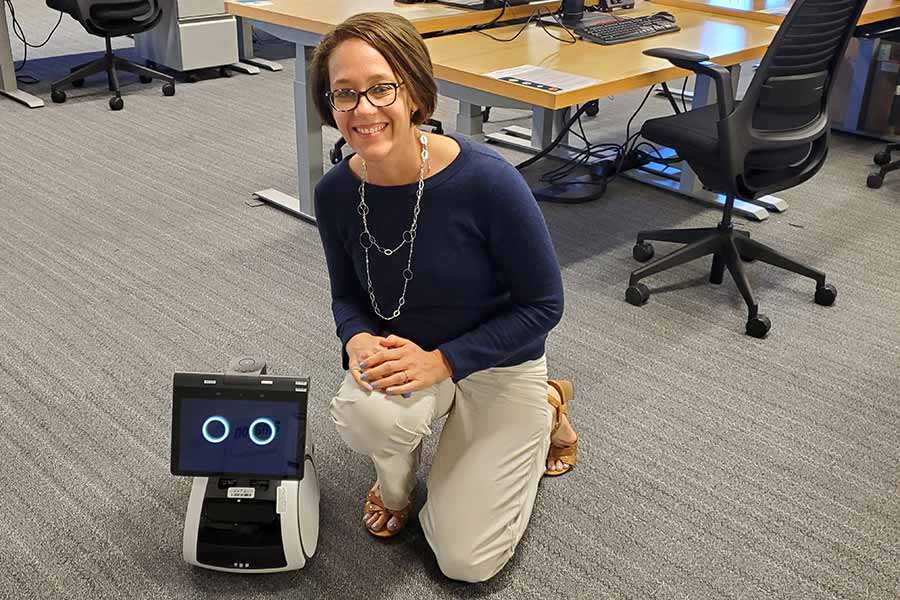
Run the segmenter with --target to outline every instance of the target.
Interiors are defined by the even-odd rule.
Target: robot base
[[[318,539],[320,493],[316,470],[311,456],[306,454],[303,480],[246,479],[194,477],[185,522],[183,542],[183,558],[190,564],[219,571],[242,573],[268,573],[301,569],[316,551]]]

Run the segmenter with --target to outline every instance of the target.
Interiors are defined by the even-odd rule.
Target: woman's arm
[[[457,381],[476,371],[497,365],[537,338],[545,336],[562,319],[564,299],[560,268],[544,218],[530,190],[521,175],[509,164],[498,160],[497,176],[488,178],[485,192],[488,196],[475,204],[485,212],[485,233],[492,264],[509,288],[511,306],[465,334],[439,346],[441,353],[451,367],[453,380]]]
[[[370,308],[368,296],[357,279],[352,259],[347,253],[338,233],[337,225],[339,217],[334,210],[334,206],[323,198],[317,186],[315,197],[317,223],[324,251],[330,282],[333,315],[336,326],[336,332],[342,343],[342,363],[344,368],[348,369],[348,358],[346,347],[349,340],[359,333],[377,334],[378,330],[377,321]]]

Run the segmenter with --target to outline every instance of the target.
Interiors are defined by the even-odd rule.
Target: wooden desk
[[[550,145],[568,116],[570,107],[592,100],[683,77],[690,73],[673,66],[667,61],[643,55],[643,50],[658,47],[675,47],[708,54],[715,62],[731,68],[735,85],[739,76],[740,63],[761,58],[776,33],[768,24],[674,7],[670,11],[675,15],[681,31],[618,45],[606,46],[580,41],[574,44],[560,42],[536,27],[527,29],[513,42],[499,43],[475,32],[427,39],[441,93],[474,106],[509,106],[510,99],[533,112],[531,131],[518,127],[508,128],[504,134],[490,134],[488,139],[526,151],[537,151]],[[597,83],[569,91],[554,93],[492,78],[487,73],[524,64],[539,66],[594,79]],[[648,170],[629,172],[633,178],[712,204],[722,204],[725,198],[705,191],[689,169],[650,164]],[[736,201],[735,207],[743,215],[756,220],[768,218],[767,209],[782,211],[787,205],[777,198],[765,197],[757,204]],[[710,101],[709,79],[701,76],[695,85],[694,106],[702,106]],[[627,16],[651,14],[660,8],[645,2],[640,2]],[[511,26],[490,31],[494,37],[510,38],[520,27]],[[555,29],[557,37],[565,37],[561,29]]]
[[[714,14],[744,18],[772,24],[780,24],[792,4],[791,0],[650,0],[655,4],[663,4],[669,6],[694,9]],[[865,24],[889,19],[900,16],[900,0],[868,0],[858,24]]]
[[[714,16],[693,10],[672,9],[682,31],[611,46],[606,46],[580,41],[574,44],[561,43],[537,27],[531,27],[512,42],[500,43],[475,32],[426,39],[437,79],[556,111],[598,98],[684,77],[688,72],[673,66],[667,61],[643,55],[643,50],[662,46],[688,49],[709,55],[715,61],[726,66],[761,58],[775,34],[764,25],[732,17]],[[521,64],[529,64],[558,70],[597,80],[597,84],[571,91],[552,93],[488,77],[483,74]],[[659,8],[641,1],[635,10],[627,12],[629,17],[655,13]],[[494,37],[510,38],[521,27],[515,25],[490,31]],[[555,35],[565,38],[564,31],[553,27]]]
[[[571,105],[685,76],[686,72],[663,60],[641,55],[644,48],[673,46],[705,53],[733,69],[736,81],[740,63],[762,56],[775,33],[766,24],[672,7],[682,31],[614,46],[604,46],[583,42],[564,44],[533,25],[513,42],[501,43],[473,31],[426,39],[442,94],[461,100],[457,131],[470,134],[480,132],[480,105],[516,107],[532,110],[534,127],[523,147],[530,150],[546,147]],[[272,0],[271,4],[259,6],[227,0],[226,11],[248,20],[268,33],[297,44],[294,93],[299,199],[270,188],[256,193],[257,198],[275,204],[307,220],[315,221],[312,190],[323,174],[322,122],[315,110],[306,79],[313,49],[325,33],[351,15],[364,11],[387,11],[405,16],[423,33],[466,27],[494,19],[500,11],[467,11],[436,4],[401,4],[386,0],[332,0]],[[569,92],[554,94],[486,77],[484,73],[523,64],[543,66],[596,79],[596,84]],[[660,168],[660,173],[644,180],[677,192],[716,203],[721,200],[703,191],[690,169]],[[701,77],[695,88],[695,104],[705,104],[709,97],[708,80]],[[764,219],[768,213],[761,206],[745,204],[736,207],[751,218]],[[508,17],[525,16],[536,9],[534,4],[507,9]],[[521,24],[490,30],[498,38],[512,37]],[[643,1],[630,15],[649,14],[659,9]],[[777,198],[769,204],[776,210],[784,209]],[[558,1],[541,6],[556,8]]]
[[[433,3],[419,4],[396,3],[391,0],[275,0],[263,5],[227,0],[225,4],[226,11],[250,22],[253,26],[296,45],[294,96],[299,199],[273,189],[262,190],[254,194],[258,199],[275,204],[307,220],[314,222],[313,188],[324,173],[322,133],[322,123],[315,109],[307,82],[307,73],[313,51],[323,35],[351,16],[363,12],[389,12],[401,15],[411,21],[420,33],[431,33],[468,27],[489,22],[500,14],[501,10],[470,11]],[[557,0],[507,8],[503,19],[525,17],[539,10],[556,10],[561,2]]]

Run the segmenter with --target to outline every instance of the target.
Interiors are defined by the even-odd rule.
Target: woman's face
[[[388,106],[375,106],[360,93],[380,84],[402,84],[385,59],[379,52],[362,40],[352,39],[341,43],[332,53],[328,61],[331,91],[348,89],[360,92],[359,102],[356,109],[344,112],[332,109],[333,116],[340,132],[349,145],[365,160],[373,163],[383,161],[414,139],[410,134],[412,113],[417,109],[412,104],[405,84],[396,89],[396,99]],[[392,98],[393,92],[387,86],[380,86],[368,93],[378,105]]]

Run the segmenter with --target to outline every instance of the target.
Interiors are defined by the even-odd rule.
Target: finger
[[[362,379],[378,387],[384,387],[384,385],[377,385],[377,383],[398,373],[410,366],[404,362],[393,360],[381,364],[375,367],[364,369]]]
[[[395,359],[399,356],[401,351],[397,349],[384,349],[374,353],[361,361],[360,362],[360,367],[365,370],[379,365],[386,361]]]
[[[398,369],[377,380],[373,381],[367,379],[372,385],[374,387],[378,389],[383,389],[406,384],[410,379],[409,375],[404,373],[406,372],[402,369]],[[390,365],[394,363],[386,363]]]
[[[393,347],[399,347],[409,342],[407,339],[391,334],[387,338],[383,338],[383,340],[379,342],[382,346],[390,348]]]
[[[359,386],[367,391],[372,391],[371,387],[362,377],[362,372],[359,368],[355,367],[351,367],[350,372],[356,382]]]
[[[385,394],[390,395],[401,395],[404,397],[409,398],[413,392],[419,391],[427,387],[411,378],[407,383],[399,385],[391,385],[384,389]]]

